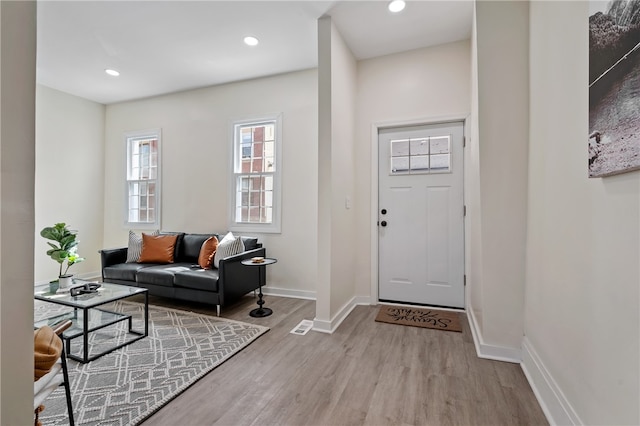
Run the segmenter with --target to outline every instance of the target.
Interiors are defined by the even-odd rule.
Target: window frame
[[[162,170],[162,139],[161,128],[138,131],[124,133],[125,157],[124,186],[124,227],[138,229],[161,229],[161,208],[162,204],[161,200],[162,188],[161,182]],[[156,191],[154,207],[155,215],[154,222],[144,222],[130,221],[130,208],[129,204],[130,196],[130,182],[141,181],[151,182],[155,181]],[[151,179],[131,179],[130,175],[132,168],[132,156],[133,142],[142,139],[153,139],[154,137],[157,141],[157,147],[156,176],[155,180]]]
[[[278,113],[255,117],[233,120],[230,124],[230,139],[231,143],[229,177],[228,206],[228,230],[236,232],[275,233],[281,233],[282,188],[281,184],[282,168],[282,114]],[[270,174],[273,176],[272,215],[272,223],[241,222],[237,220],[236,199],[238,178],[242,176],[250,176],[254,173],[243,173],[238,170],[243,158],[242,143],[240,135],[240,127],[255,126],[271,122],[275,124],[274,135],[275,139],[274,144],[275,156],[274,154],[275,168],[274,172],[260,172],[260,175]],[[252,157],[253,155],[253,144],[252,146]]]

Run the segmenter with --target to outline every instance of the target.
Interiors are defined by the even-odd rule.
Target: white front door
[[[463,123],[459,122],[379,130],[379,208],[378,213],[379,247],[379,300],[464,308],[464,221],[463,188]]]

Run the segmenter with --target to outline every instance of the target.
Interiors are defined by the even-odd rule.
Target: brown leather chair
[[[44,400],[61,385],[64,385],[69,421],[70,426],[74,426],[74,420],[66,358],[66,354],[64,350],[64,345],[60,337],[65,330],[69,328],[73,323],[69,320],[51,326],[55,335],[51,342],[52,348],[46,348],[47,342],[35,342],[35,349],[38,353],[34,365],[34,399],[35,425],[39,424],[38,419],[38,415],[41,410],[40,407]],[[46,364],[47,359],[50,354],[57,354],[58,348],[60,353],[52,363],[50,370],[43,375],[42,364]],[[38,358],[46,360],[42,363],[38,362]],[[43,351],[44,355],[38,351]]]

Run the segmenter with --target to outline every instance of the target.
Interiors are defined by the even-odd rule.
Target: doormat
[[[380,322],[420,327],[434,329],[449,331],[462,332],[459,314],[455,312],[423,308],[411,308],[382,305],[374,321]]]

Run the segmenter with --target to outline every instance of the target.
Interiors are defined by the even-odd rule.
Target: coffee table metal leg
[[[144,335],[145,337],[148,336],[148,322],[149,317],[148,308],[148,292],[145,292],[145,312]]]
[[[84,307],[83,312],[83,361],[81,361],[85,363],[88,362],[89,355],[88,354],[88,325],[89,321],[88,314],[88,309]]]

